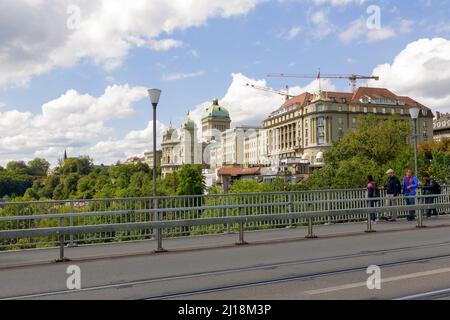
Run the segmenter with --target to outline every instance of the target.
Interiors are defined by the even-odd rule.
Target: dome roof
[[[176,133],[176,129],[172,127],[170,127],[166,130],[165,134],[168,135],[172,135],[175,131]]]
[[[183,128],[190,129],[195,129],[196,124],[195,123],[192,119],[188,116],[185,120],[183,124]]]
[[[219,118],[230,118],[230,115],[227,109],[219,105],[219,101],[218,99],[214,99],[213,101],[213,105],[205,110],[204,118],[210,117]]]

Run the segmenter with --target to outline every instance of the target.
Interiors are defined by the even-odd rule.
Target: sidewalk
[[[128,242],[92,245],[69,248],[65,247],[65,256],[74,261],[152,254],[156,247],[156,243],[153,239],[144,241]],[[170,239],[163,239],[163,247],[170,252],[233,247],[240,237],[237,233],[231,234],[222,234]],[[52,263],[59,257],[59,248],[48,248],[44,249],[34,249],[19,251],[8,251],[0,252],[0,270],[10,268]],[[252,245],[288,241],[313,241],[304,239],[307,234],[307,227],[300,228],[268,230],[264,231],[245,232],[244,240]],[[365,235],[366,223],[350,223],[346,224],[338,224],[314,226],[314,234],[320,238],[330,238],[340,236],[348,236]],[[418,222],[408,222],[402,220],[394,223],[386,222],[379,222],[372,228],[379,232],[411,231],[420,232],[416,227]],[[437,218],[424,219],[424,225],[430,228],[445,227],[450,227],[450,216],[441,216]]]

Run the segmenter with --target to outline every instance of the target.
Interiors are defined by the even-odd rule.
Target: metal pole
[[[74,241],[74,237],[73,233],[70,233],[69,246],[69,247],[73,247],[75,246]],[[73,214],[74,212],[74,203],[72,202],[70,202],[70,213]],[[72,215],[69,219],[70,223],[70,227],[73,227],[74,225],[74,218]]]
[[[157,174],[156,147],[156,114],[157,104],[153,103],[153,152],[153,196],[156,197],[157,193],[157,178],[156,180]]]
[[[244,237],[244,223],[245,222],[241,221],[239,223],[239,242],[235,244],[238,245],[246,245],[249,243],[245,242]]]
[[[156,143],[157,139],[156,138],[156,117],[157,103],[152,103],[153,109],[153,195],[154,199],[153,204],[154,209],[158,208],[158,199],[156,198],[157,194],[157,158],[156,152],[157,148]],[[157,253],[167,252],[162,246],[162,235],[161,228],[157,228],[156,233],[157,247],[155,251]],[[154,216],[155,214],[155,221],[160,221],[160,213],[156,210]]]
[[[315,234],[314,236],[313,229],[313,218],[308,218],[308,233],[306,237],[308,239],[314,239],[318,238]]]
[[[414,119],[413,123],[414,139],[414,156],[415,174],[417,178],[418,176],[418,154],[418,146],[417,123],[418,119]]]

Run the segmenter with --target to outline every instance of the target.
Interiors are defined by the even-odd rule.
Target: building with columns
[[[433,141],[433,114],[431,110],[418,102],[408,97],[398,96],[385,88],[377,88],[361,87],[355,93],[329,92],[321,92],[317,94],[311,94],[307,92],[286,101],[279,109],[275,111],[263,122],[263,127],[267,130],[268,154],[273,167],[282,167],[283,163],[295,163],[300,171],[307,173],[316,168],[323,167],[324,163],[323,155],[325,151],[332,147],[334,142],[344,137],[345,133],[350,130],[356,130],[357,118],[361,115],[373,114],[382,118],[386,118],[394,113],[402,119],[410,120],[409,108],[420,107],[422,111],[419,118],[418,132],[421,141]]]
[[[434,138],[434,140],[439,141],[445,138],[450,139],[450,115],[449,113],[445,114],[440,114],[442,113],[436,112],[436,117],[433,122]]]

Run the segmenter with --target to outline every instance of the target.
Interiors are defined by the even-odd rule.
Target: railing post
[[[292,207],[293,207],[292,200],[292,192],[289,192],[288,195],[288,213],[291,214],[293,212]],[[293,220],[291,217],[289,220],[289,226],[288,224],[287,228],[290,229],[294,228],[293,221]]]
[[[168,251],[164,249],[162,245],[162,230],[159,226],[157,229],[156,227],[156,237],[157,247],[155,251],[155,253],[161,253],[166,252]],[[155,218],[155,221],[160,221],[160,214],[157,209],[158,209],[158,200],[155,196],[153,203],[154,203],[154,206],[153,206],[155,210],[154,214]]]
[[[364,231],[367,233],[374,233],[377,231],[373,229],[373,226],[371,218],[371,213],[367,213],[368,218],[367,219],[367,229]]]
[[[319,238],[314,234],[313,229],[313,218],[309,217],[311,218],[308,218],[308,233],[306,237],[308,239],[314,239]]]
[[[327,193],[327,211],[331,211],[331,192],[330,189]],[[331,225],[331,216],[328,217],[328,223],[327,221],[326,225]]]
[[[230,197],[228,193],[226,196],[226,215],[227,217],[231,216],[229,214]],[[226,234],[230,234],[232,233],[231,230],[231,225],[229,222],[227,225],[227,229]]]
[[[70,233],[69,243],[69,247],[75,247],[74,240],[73,232]],[[70,223],[70,227],[73,227],[74,225],[74,217],[71,215],[69,219]],[[70,202],[70,213],[73,214],[74,214],[74,203],[72,202]]]
[[[417,228],[422,229],[427,227],[423,224],[423,211],[424,210],[420,209],[418,210],[417,211],[418,219],[418,223]],[[415,203],[420,205],[422,201],[421,200],[425,198],[423,198],[416,196],[416,200]],[[424,201],[425,203],[427,202],[425,201]]]
[[[240,220],[239,219],[238,225],[239,223],[239,242],[236,243],[236,245],[245,245],[249,244],[244,240],[244,221]],[[242,217],[243,215],[243,208],[240,208],[239,211],[239,216]]]
[[[70,259],[66,258],[65,255],[65,235],[58,232],[57,233],[59,240],[59,259],[58,259],[54,261],[58,263],[63,262],[70,261]],[[60,227],[65,227],[66,225],[65,218],[63,217],[64,218],[60,218]]]

